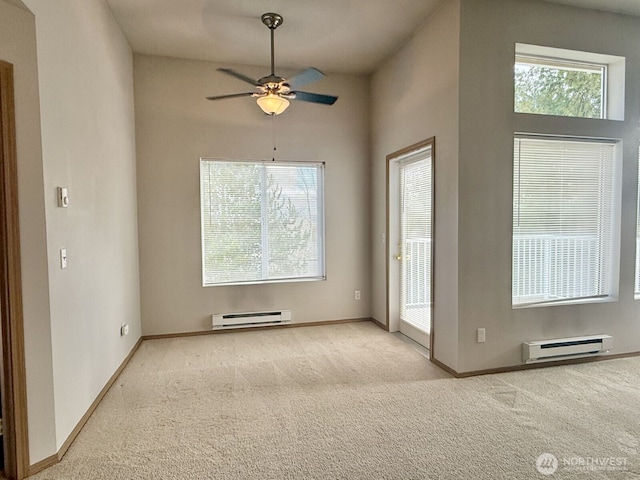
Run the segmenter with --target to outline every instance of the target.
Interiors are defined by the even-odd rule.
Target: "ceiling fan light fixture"
[[[287,99],[272,93],[257,98],[257,103],[260,108],[267,114],[272,115],[278,115],[284,112],[288,108],[290,103]]]

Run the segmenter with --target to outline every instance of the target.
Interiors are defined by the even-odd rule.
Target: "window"
[[[323,164],[315,163],[252,162],[200,159],[203,286],[324,279]]]
[[[515,112],[591,118],[604,118],[605,106],[605,88],[606,66],[531,56],[517,55],[515,67]]]
[[[624,83],[625,59],[622,57],[516,43],[515,51],[514,80],[514,111],[518,113],[538,114],[584,118],[624,120]]]
[[[619,224],[619,161],[617,157],[617,143],[613,141],[522,135],[516,135],[514,142],[514,184],[513,193],[512,302],[515,307],[571,301],[584,301],[610,298],[616,294],[618,250],[616,230]]]

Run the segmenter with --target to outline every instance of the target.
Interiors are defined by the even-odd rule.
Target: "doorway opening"
[[[400,332],[426,348],[431,349],[433,324],[434,206],[434,180],[435,138],[430,138],[387,156],[387,316],[389,332]]]

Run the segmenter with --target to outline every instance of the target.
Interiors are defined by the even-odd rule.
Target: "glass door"
[[[432,285],[433,177],[431,147],[422,150],[414,153],[399,161],[400,200],[399,225],[399,252],[396,258],[400,263],[400,320],[399,331],[428,348],[430,344],[432,300]]]

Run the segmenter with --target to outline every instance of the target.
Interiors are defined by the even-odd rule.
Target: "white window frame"
[[[561,68],[565,70],[570,69],[590,71],[602,70],[603,76],[601,119],[624,121],[625,85],[625,57],[536,45],[515,43],[515,63],[520,63]],[[529,113],[516,111],[514,103],[514,112],[523,115],[555,115],[551,113]],[[594,118],[588,117],[581,117],[565,116],[564,118]]]
[[[607,108],[608,87],[607,83],[608,73],[608,65],[574,61],[558,58],[535,55],[516,54],[516,64],[553,68],[560,70],[570,70],[587,72],[592,73],[598,73],[602,79],[602,86],[600,94],[600,100],[601,104],[600,113],[600,117],[574,117],[577,118],[593,118],[606,119],[608,109]],[[544,115],[555,115],[551,113],[539,113],[523,112],[516,110],[517,113],[524,113]]]
[[[201,228],[202,281],[203,287],[237,285],[265,284],[274,283],[319,281],[326,280],[325,236],[324,193],[324,187],[325,166],[324,162],[259,161],[243,160],[231,160],[206,157],[201,157],[200,162],[200,182]],[[205,191],[203,179],[203,165],[208,162],[248,164],[264,167],[261,173],[261,225],[263,225],[261,236],[261,245],[268,241],[266,231],[264,227],[267,210],[265,203],[266,189],[265,183],[266,177],[266,170],[269,166],[304,167],[313,167],[317,169],[317,198],[315,206],[317,210],[316,253],[318,261],[318,270],[316,275],[308,275],[280,277],[269,277],[269,261],[268,254],[261,257],[261,275],[259,279],[216,282],[208,281],[206,261],[206,251],[205,238],[206,222],[204,205],[205,201]]]
[[[513,200],[514,214],[512,254],[512,305],[513,309],[544,306],[616,301],[618,296],[619,276],[620,219],[621,201],[622,144],[618,139],[594,138],[588,138],[569,136],[556,136],[516,133],[514,137],[514,148],[518,139],[537,139],[557,141],[586,142],[593,142],[607,144],[614,144],[616,147],[613,159],[614,164],[612,173],[611,224],[610,250],[608,259],[607,290],[595,295],[553,299],[547,298],[533,299],[529,302],[515,300],[522,295],[516,295],[518,280],[515,272],[516,254],[516,205],[520,200],[516,201],[516,183],[520,181],[515,174],[521,170],[516,168],[515,163],[518,159],[514,150],[514,190]]]

